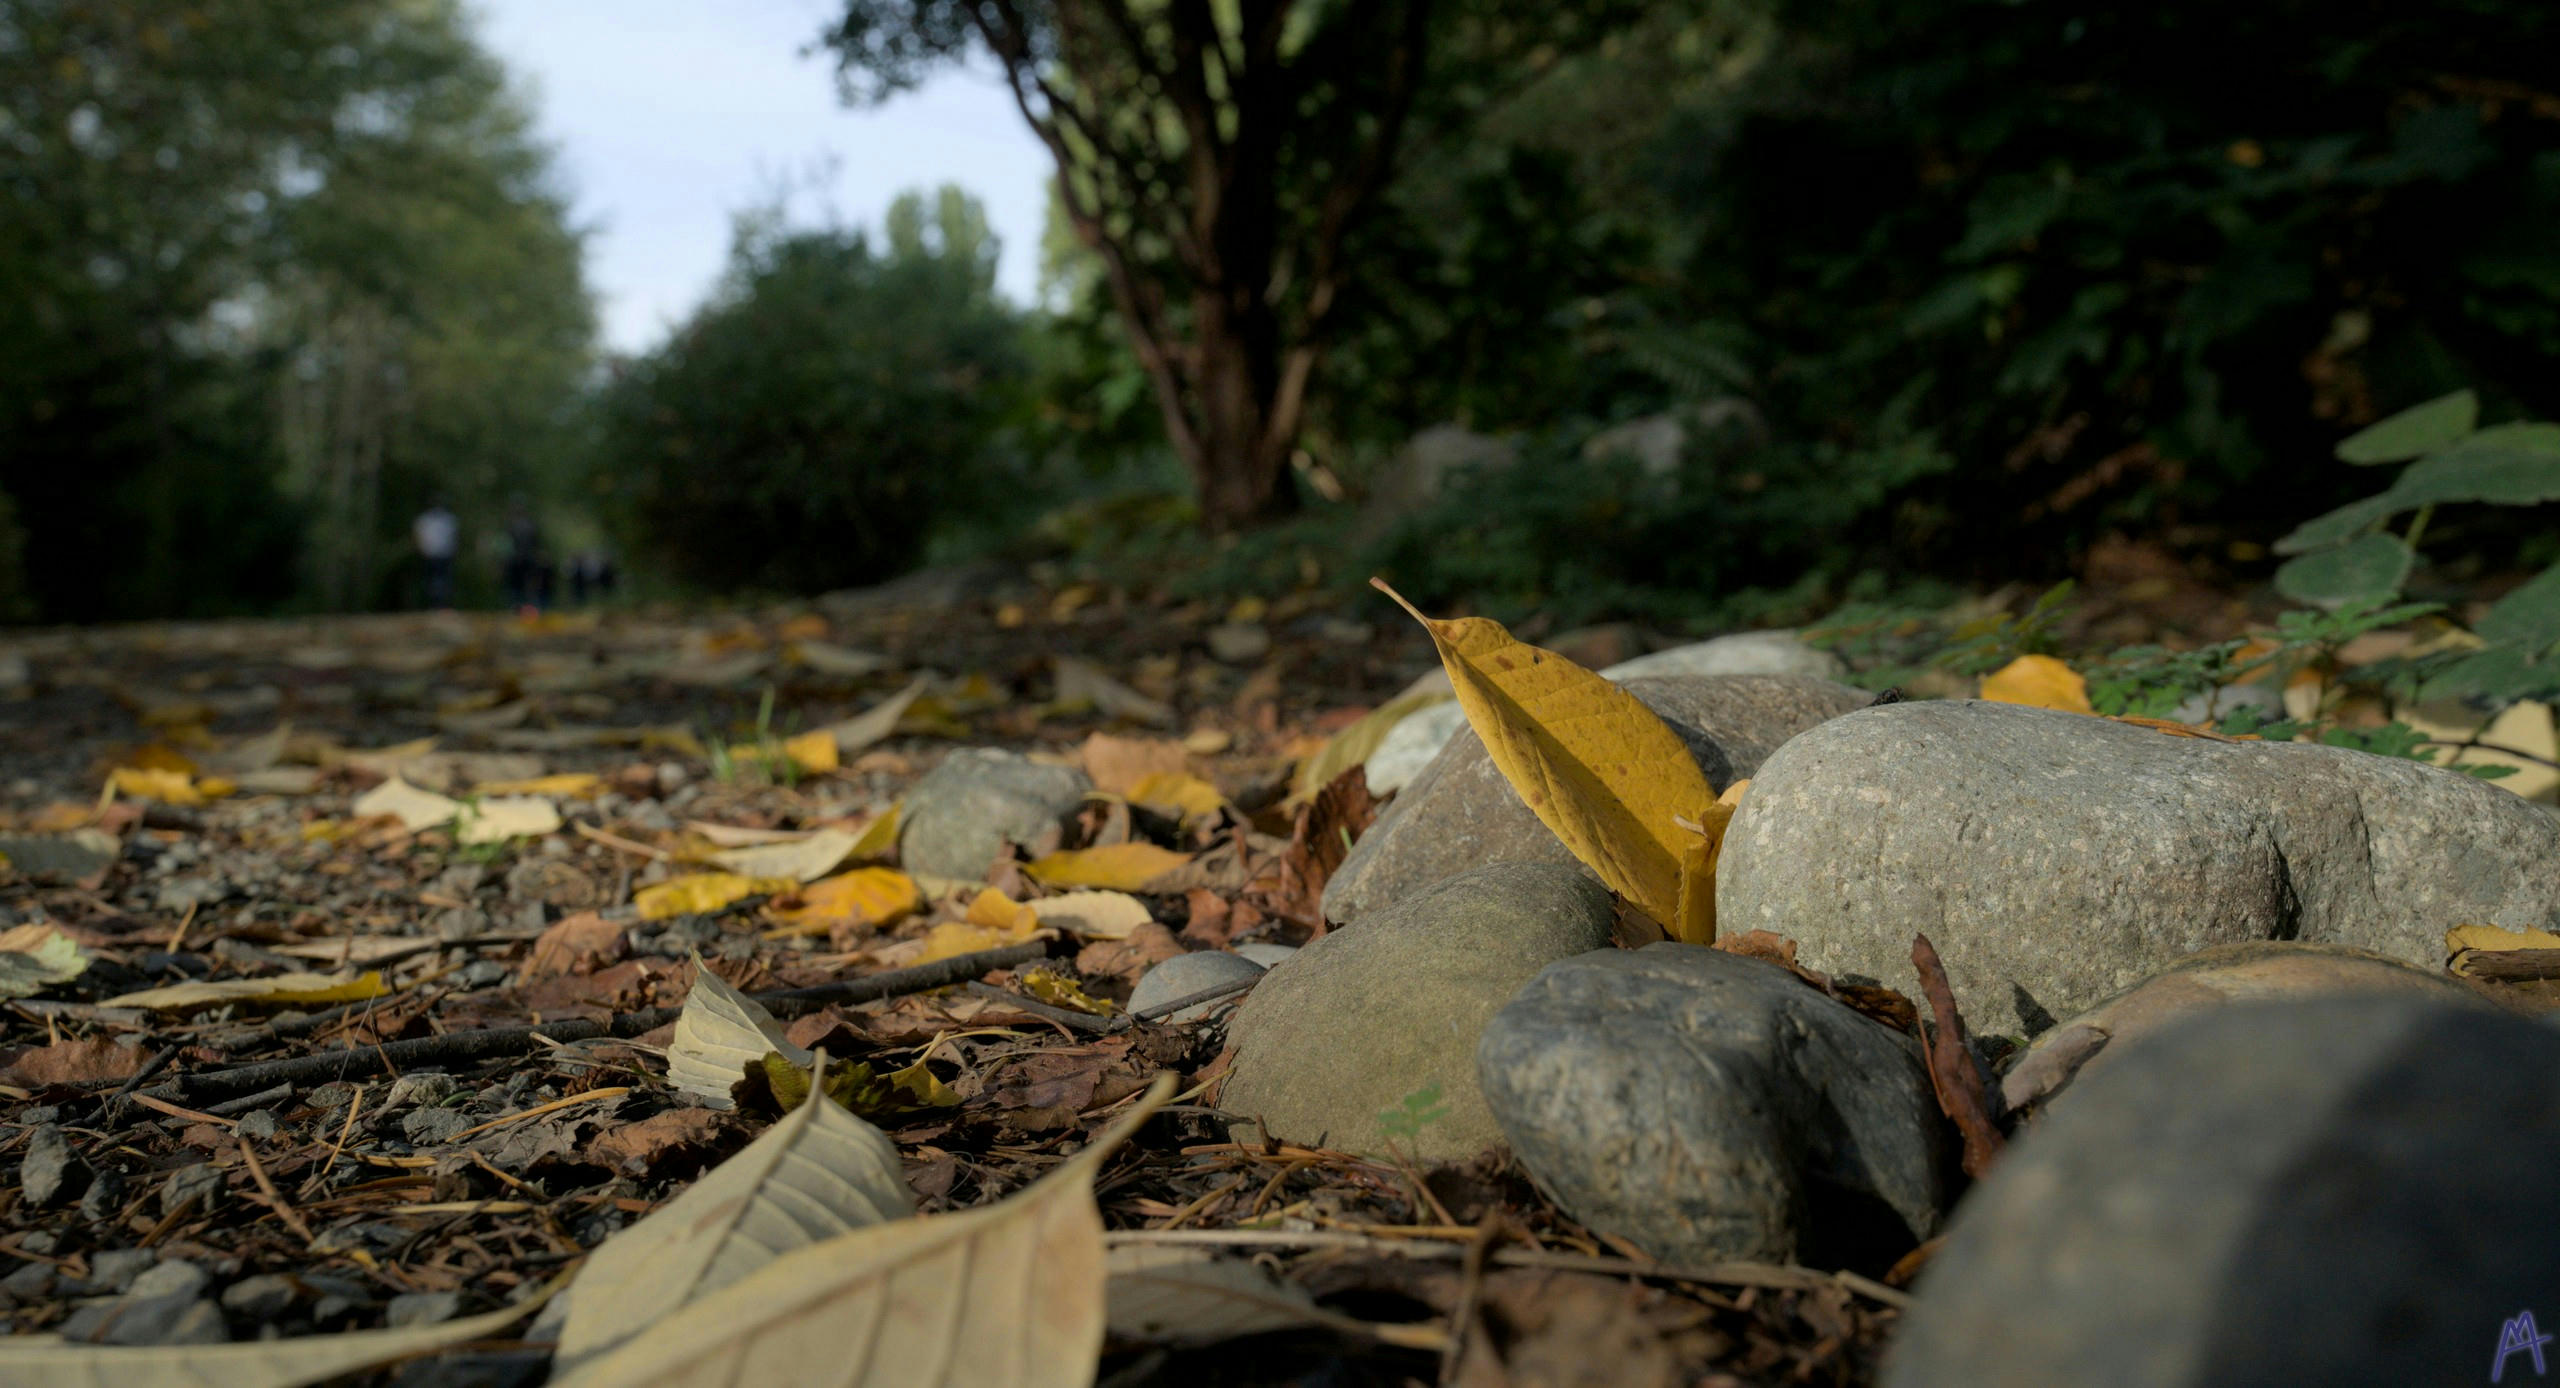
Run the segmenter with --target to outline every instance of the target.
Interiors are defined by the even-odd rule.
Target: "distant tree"
[[[985,479],[1023,369],[1017,324],[992,289],[996,244],[975,201],[947,187],[931,202],[905,194],[890,209],[885,254],[858,230],[790,230],[775,214],[742,217],[721,289],[659,349],[623,365],[605,395],[599,485],[619,497],[644,557],[694,586],[809,592],[880,579],[916,561],[939,515]]]
[[[933,67],[982,51],[998,61],[1022,113],[1054,158],[1060,204],[1079,238],[1099,256],[1110,298],[1152,388],[1170,443],[1191,472],[1205,522],[1230,529],[1288,510],[1295,496],[1285,481],[1321,361],[1359,284],[1348,241],[1391,182],[1417,125],[1456,129],[1519,76],[1599,37],[1644,6],[1613,0],[1561,5],[1525,0],[1373,0],[1328,4],[1259,0],[852,0],[830,34],[851,98],[876,99],[913,86]],[[1468,62],[1432,65],[1436,42]]]

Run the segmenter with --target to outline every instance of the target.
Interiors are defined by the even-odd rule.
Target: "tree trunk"
[[[1189,435],[1184,460],[1193,476],[1205,528],[1223,534],[1292,513],[1298,499],[1286,476],[1298,426],[1298,411],[1282,398],[1277,324],[1267,306],[1254,302],[1238,305],[1213,289],[1194,296],[1194,340],[1187,346],[1189,399],[1192,428],[1174,436]]]

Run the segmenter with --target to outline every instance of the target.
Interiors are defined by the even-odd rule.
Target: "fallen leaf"
[[[1045,886],[1098,888],[1125,891],[1139,890],[1151,881],[1188,863],[1191,857],[1142,841],[1048,854],[1029,863],[1025,870]]]
[[[1685,942],[1712,944],[1712,883],[1686,883],[1699,864],[1698,836],[1678,826],[1682,819],[1698,824],[1717,796],[1677,732],[1621,687],[1554,654],[1518,642],[1499,624],[1483,618],[1436,621],[1425,617],[1380,581],[1372,580],[1430,632],[1461,705],[1499,770],[1541,821],[1606,884]]]
[[[766,914],[782,924],[814,934],[840,929],[884,926],[914,911],[922,904],[921,892],[913,878],[898,869],[875,867],[858,869],[802,887],[789,902],[769,907]]]
[[[1376,752],[1389,733],[1408,716],[1451,699],[1454,695],[1434,689],[1400,696],[1375,709],[1330,738],[1317,753],[1301,762],[1292,780],[1291,802],[1304,802],[1352,767],[1365,764]]]
[[[2060,660],[2044,655],[2022,655],[1983,679],[1980,696],[1985,700],[2088,714],[2096,712],[2088,699],[2085,679]]]
[[[1114,1340],[1168,1344],[1206,1344],[1243,1336],[1321,1325],[1365,1336],[1367,1324],[1318,1307],[1308,1292],[1257,1262],[1219,1256],[1209,1249],[1143,1244],[1117,1244],[1107,1252],[1107,1326]]]
[[[1113,1003],[1091,997],[1078,982],[1050,968],[1032,969],[1021,976],[1021,986],[1031,997],[1055,1006],[1096,1016],[1110,1016],[1119,1010]]]
[[[315,759],[325,770],[343,766],[368,775],[390,779],[399,778],[406,766],[431,754],[436,746],[436,739],[430,737],[376,749],[347,750],[330,746],[318,746],[313,749]]]
[[[914,1204],[896,1147],[880,1130],[832,1102],[801,1103],[751,1144],[640,1221],[608,1239],[589,1258],[572,1289],[558,1351],[558,1372],[567,1372],[648,1328],[653,1322],[760,1269],[782,1254],[862,1228],[913,1216]]]
[[[1087,737],[1078,752],[1078,760],[1097,790],[1127,796],[1135,786],[1153,776],[1186,774],[1190,757],[1183,743],[1162,739],[1121,736],[1097,731]]]
[[[186,1009],[236,1002],[251,1002],[284,1006],[329,1005],[371,999],[391,992],[377,971],[369,971],[352,978],[299,972],[249,979],[190,982],[120,995],[103,1001],[105,1006],[168,1010]]]
[[[456,817],[463,808],[460,802],[434,792],[420,789],[394,774],[355,800],[350,810],[356,818],[393,817],[410,831],[421,831],[447,823]]]
[[[1196,755],[1213,756],[1227,751],[1233,744],[1233,736],[1224,730],[1213,727],[1198,728],[1184,737],[1181,745],[1186,751]]]
[[[787,649],[796,662],[820,674],[838,678],[856,679],[891,668],[895,662],[885,655],[834,645],[819,640],[805,639],[796,642]]]
[[[50,1336],[0,1336],[0,1383],[46,1384],[48,1388],[294,1388],[342,1378],[370,1368],[429,1354],[445,1347],[493,1337],[533,1312],[544,1298],[536,1296],[494,1312],[427,1325],[231,1343],[133,1347],[64,1343]]]
[[[801,885],[796,878],[755,878],[727,872],[686,875],[643,888],[634,894],[633,905],[643,920],[660,920],[680,915],[714,913],[744,898],[757,895],[771,895],[795,890]]]
[[[1131,803],[1147,806],[1179,821],[1213,819],[1228,803],[1225,796],[1209,783],[1189,774],[1157,772],[1143,777],[1124,794]]]
[[[114,792],[127,797],[183,807],[202,806],[211,799],[228,794],[236,787],[229,781],[210,779],[200,782],[185,771],[161,768],[119,767],[110,772],[109,783]]]
[[[590,773],[563,773],[536,777],[486,781],[472,786],[472,793],[477,796],[505,796],[528,795],[582,798],[594,796],[604,788],[603,777]]]
[[[991,887],[977,892],[963,920],[938,923],[925,937],[923,949],[913,963],[918,964],[1026,942],[1039,936],[1043,927],[1035,911]]]
[[[1166,1075],[1125,1116],[1027,1189],[992,1206],[870,1225],[787,1253],[744,1278],[660,1318],[625,1344],[555,1380],[558,1388],[718,1385],[811,1381],[860,1388],[1089,1388],[1104,1335],[1106,1267],[1093,1183],[1103,1163],[1174,1091]]]
[[[141,1070],[144,1054],[143,1047],[118,1045],[111,1039],[99,1037],[79,1040],[61,1040],[20,1054],[0,1076],[0,1081],[29,1086],[93,1084],[125,1080]]]
[[[536,837],[558,831],[563,821],[555,805],[547,799],[527,796],[481,799],[463,806],[457,817],[455,840],[463,845],[501,843],[515,837]]]
[[[896,853],[898,828],[902,810],[902,802],[893,802],[865,825],[847,856],[857,861],[891,857]]]
[[[2468,950],[2503,951],[2529,949],[2560,949],[2560,934],[2537,929],[2519,930],[2484,924],[2469,924],[2454,927],[2447,932],[2445,947],[2448,958]]]
[[[731,872],[755,878],[785,878],[805,883],[824,877],[850,856],[859,841],[857,836],[840,830],[824,829],[778,842],[728,849],[711,855],[711,860]]]
[[[1101,715],[1156,726],[1168,726],[1177,720],[1173,707],[1147,696],[1113,678],[1093,663],[1075,657],[1059,656],[1053,661],[1056,684],[1055,703],[1067,706],[1089,706]]]
[[[818,773],[836,770],[839,765],[839,745],[835,733],[829,729],[819,729],[786,739],[782,744],[782,752],[805,773]]]
[[[1039,924],[1055,927],[1067,934],[1088,940],[1111,940],[1124,938],[1132,931],[1153,918],[1145,903],[1123,892],[1094,890],[1068,893],[1027,903]]]
[[[849,756],[885,739],[892,734],[908,709],[928,688],[929,680],[920,675],[901,690],[856,717],[832,725],[825,730],[835,740],[840,756]]]
[[[620,961],[626,950],[626,928],[591,911],[568,916],[548,927],[536,940],[520,977],[527,982],[590,971]]]
[[[769,1052],[760,1060],[760,1074],[768,1092],[780,1108],[791,1112],[804,1105],[813,1088],[824,1091],[830,1101],[865,1119],[901,1116],[929,1109],[957,1107],[962,1101],[960,1096],[931,1071],[926,1062],[920,1060],[904,1068],[879,1074],[866,1062],[846,1066],[820,1079],[815,1064],[801,1065],[777,1052]]]
[[[0,997],[29,997],[49,986],[76,978],[88,968],[89,960],[75,940],[50,925],[34,924],[16,927],[0,935]]]
[[[703,965],[698,952],[693,959],[695,976],[670,1037],[667,1052],[669,1081],[675,1088],[701,1098],[709,1107],[726,1109],[733,1105],[731,1090],[742,1079],[747,1066],[759,1063],[767,1053],[779,1053],[804,1068],[813,1062],[811,1053],[791,1043],[769,1011]]]

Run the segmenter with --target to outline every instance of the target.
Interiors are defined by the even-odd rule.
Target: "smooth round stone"
[[[1797,675],[1830,680],[1844,679],[1848,669],[1837,654],[1807,646],[1792,631],[1770,630],[1737,633],[1665,649],[1609,666],[1598,672],[1610,679],[1679,675]]]
[[[1977,1032],[2034,1034],[2214,944],[2287,939],[2352,946],[2431,969],[2441,962],[2444,930],[2462,922],[2547,928],[2560,923],[2560,818],[2489,783],[2412,761],[2319,745],[2220,741],[2168,735],[2110,719],[1969,699],[1872,707],[1818,726],[1780,748],[1756,776],[1727,833],[1718,872],[1718,919],[1726,931],[1765,929],[1798,941],[1805,965],[1830,974],[1870,977],[1919,998],[1911,940],[1926,932],[1943,961],[1964,1015]]]
[[[1549,864],[1497,863],[1455,876],[1362,922],[1317,938],[1264,978],[1230,1024],[1233,1060],[1216,1105],[1239,1119],[1230,1130],[1255,1141],[1266,1131],[1284,1141],[1370,1155],[1395,1150],[1419,1160],[1466,1160],[1502,1139],[1477,1083],[1476,1046],[1487,1020],[1547,963],[1609,945],[1614,915],[1607,891],[1574,869]]]
[[[1295,955],[1299,947],[1274,943],[1250,943],[1234,947],[1234,953],[1267,969]]]
[[[2550,1326],[2559,1282],[2560,1034],[2516,1017],[2415,996],[2359,996],[2224,1006],[2138,1041],[2022,1134],[1959,1208],[1945,1242],[1925,1268],[1885,1370],[1888,1388],[2049,1388],[2199,1388],[2238,1384],[2315,1384],[2338,1388],[2485,1382],[2523,1312]],[[2507,1357],[2502,1382],[2536,1382],[2528,1354]]]
[[[1127,1011],[1140,1013],[1193,994],[1234,982],[1259,978],[1265,971],[1263,964],[1224,950],[1203,950],[1173,956],[1146,970],[1133,990]],[[1157,1020],[1170,1023],[1194,1022],[1233,1008],[1241,999],[1242,993],[1184,1008]]]
[[[2192,1016],[2234,1003],[2353,994],[2392,994],[2429,997],[2460,1006],[2491,1006],[2468,988],[2441,973],[2422,970],[2368,951],[2294,941],[2253,941],[2205,949],[2041,1035],[2008,1067],[2002,1082],[2003,1105],[2011,1111],[2054,1100],[2080,1077],[2101,1068],[2134,1041]]]
[[[900,864],[910,872],[974,881],[984,878],[1007,842],[1032,844],[1074,810],[1091,787],[1091,781],[1078,769],[1037,762],[1004,750],[977,748],[955,752],[913,786],[903,802],[899,832]]]
[[[1490,1020],[1476,1051],[1484,1096],[1522,1166],[1576,1219],[1675,1264],[1732,1259],[1886,1264],[1937,1230],[1943,1193],[1944,1131],[1918,1046],[1912,1039],[1852,1010],[1775,964],[1689,943],[1658,943],[1637,951],[1603,950],[1550,965]]]

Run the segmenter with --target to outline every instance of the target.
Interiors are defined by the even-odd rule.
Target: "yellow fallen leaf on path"
[[[1027,904],[1039,922],[1085,940],[1109,940],[1125,938],[1139,926],[1152,921],[1150,909],[1136,898],[1118,891],[1087,890],[1043,898]]]
[[[913,963],[920,964],[1029,941],[1041,935],[1044,926],[1033,909],[991,887],[979,891],[962,920],[939,923],[926,935],[923,949]]]
[[[2088,714],[2096,713],[2088,698],[2086,680],[2061,660],[2041,655],[2022,655],[1983,679],[1980,696],[1985,700]]]
[[[841,927],[875,927],[888,924],[918,909],[922,900],[919,887],[909,874],[890,867],[859,868],[800,888],[796,904],[771,907],[767,914],[785,926],[809,933],[829,932]]]
[[[460,802],[434,792],[421,789],[394,775],[356,799],[351,807],[354,817],[361,819],[387,815],[397,819],[406,828],[414,832],[438,826],[454,819],[463,808]]]
[[[300,1006],[362,1001],[389,993],[378,971],[369,971],[353,978],[307,973],[286,973],[262,978],[213,981],[195,981],[120,995],[104,1001],[103,1006],[169,1010],[242,1002]]]
[[[1364,764],[1375,754],[1393,728],[1410,715],[1449,700],[1451,694],[1436,689],[1406,693],[1377,708],[1334,735],[1317,753],[1301,762],[1293,778],[1289,801],[1294,804],[1310,800],[1334,779],[1352,767]]]
[[[1029,864],[1025,870],[1044,885],[1055,887],[1080,887],[1127,891],[1140,890],[1149,882],[1190,862],[1190,856],[1141,841],[1047,854]]]
[[[848,1388],[1085,1388],[1092,1383],[1104,1335],[1107,1270],[1093,1184],[1107,1158],[1174,1092],[1173,1079],[1162,1076],[1119,1122],[1023,1191],[988,1207],[874,1224],[788,1252],[740,1280],[684,1306],[612,1350],[555,1379],[556,1388],[690,1388],[694,1385],[819,1382]]]
[[[859,842],[856,835],[840,830],[822,829],[808,834],[727,849],[711,855],[711,861],[726,870],[748,877],[787,878],[801,882],[813,882],[828,875],[850,855]]]
[[[110,772],[110,787],[119,795],[181,807],[197,807],[235,790],[233,782],[216,778],[199,781],[185,771],[167,768],[119,767]]]
[[[545,796],[588,797],[600,792],[604,785],[603,778],[592,773],[561,773],[537,777],[483,782],[473,786],[472,793],[477,796]]]
[[[714,912],[749,896],[777,894],[798,889],[800,884],[793,878],[753,878],[734,873],[722,872],[687,875],[640,889],[634,896],[634,905],[643,920],[658,920],[680,915]]]
[[[2455,960],[2467,952],[2560,949],[2560,934],[2536,929],[2518,930],[2483,924],[2469,924],[2454,927],[2446,932],[2445,949],[2448,960]]]
[[[557,831],[563,822],[557,808],[549,800],[534,796],[487,798],[465,806],[457,816],[455,840],[464,845],[501,843],[512,837],[537,837]]]
[[[1689,880],[1713,862],[1699,834],[1680,824],[1704,825],[1718,797],[1680,735],[1626,690],[1556,654],[1518,642],[1498,623],[1483,618],[1428,619],[1380,580],[1371,582],[1422,623],[1432,637],[1464,711],[1497,767],[1534,813],[1602,881],[1681,940],[1703,944],[1714,941],[1712,882]]]
[[[1189,774],[1156,772],[1142,777],[1126,791],[1125,798],[1134,804],[1143,805],[1182,820],[1212,818],[1229,802],[1211,783]]]
[[[803,772],[815,773],[836,770],[840,764],[838,742],[833,729],[820,729],[786,739],[782,744],[782,750]]]
[[[847,856],[857,861],[892,857],[896,852],[898,827],[902,811],[902,802],[894,802],[864,826]]]

